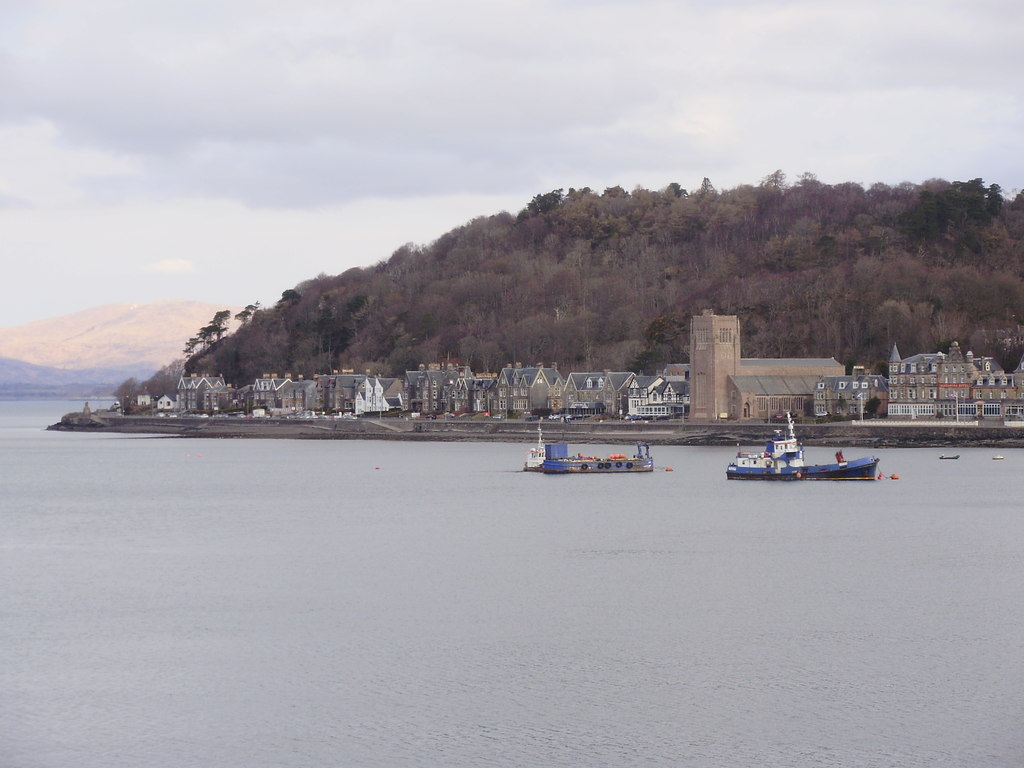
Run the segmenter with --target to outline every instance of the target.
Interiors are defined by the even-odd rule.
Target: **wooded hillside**
[[[424,363],[456,358],[478,371],[493,371],[512,361],[557,363],[562,371],[611,369],[652,372],[664,363],[688,361],[688,318],[706,308],[741,317],[744,357],[826,356],[871,367],[885,360],[894,342],[904,355],[943,349],[954,339],[977,354],[992,354],[1013,369],[1021,356],[1018,326],[1024,317],[1024,194],[1005,202],[1000,188],[980,180],[863,187],[854,183],[827,185],[807,174],[791,185],[778,171],[759,183],[718,192],[708,181],[692,193],[673,183],[661,190],[557,190],[535,196],[518,215],[505,213],[477,218],[425,246],[404,245],[383,263],[333,276],[321,275],[284,292],[275,307],[250,307],[241,329],[221,339],[206,339],[187,363],[187,370],[223,373],[228,381],[244,385],[266,371],[310,375],[343,368],[395,375]]]

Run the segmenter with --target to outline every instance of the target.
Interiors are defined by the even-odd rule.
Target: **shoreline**
[[[651,445],[712,446],[756,445],[763,442],[783,425],[756,423],[626,422],[537,422],[489,420],[335,419],[250,419],[230,418],[121,416],[98,411],[88,416],[80,412],[66,414],[61,421],[46,428],[51,431],[169,436],[184,438],[241,439],[346,439],[439,442],[489,442],[536,443],[538,423],[545,441],[575,444],[625,444],[645,442]],[[950,422],[925,423],[897,423],[881,421],[797,425],[799,442],[811,446],[885,448],[971,447],[992,448],[1024,448],[1024,427],[958,425]]]

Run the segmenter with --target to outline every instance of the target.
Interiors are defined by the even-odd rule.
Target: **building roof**
[[[731,376],[730,379],[741,392],[749,392],[762,395],[777,395],[812,396],[820,377],[816,376],[758,376],[742,375],[740,376]]]
[[[688,363],[670,363],[672,364],[667,364],[661,373],[667,377],[676,376],[680,376],[688,379],[691,371],[691,365]]]
[[[644,389],[663,383],[665,378],[660,375],[637,375],[633,380],[631,384],[631,388]]]
[[[555,383],[562,378],[557,368],[529,366],[511,367],[506,366],[499,372],[498,377],[504,384],[512,386],[525,386],[532,387],[540,378],[550,383]]]
[[[878,374],[863,374],[864,375],[823,376],[819,381],[823,382],[825,388],[834,391],[862,391],[865,387],[860,386],[866,384],[868,389],[888,392],[888,379]],[[849,385],[853,383],[858,383],[857,389]]]
[[[840,365],[835,359],[831,358],[780,358],[776,359],[766,358],[741,358],[741,366],[745,368],[768,367],[779,367],[784,366],[788,368],[809,367],[836,366]]]
[[[941,362],[946,358],[946,354],[941,352],[923,353],[916,354],[901,360],[898,362],[905,364],[917,364],[921,363],[932,364],[937,364]]]
[[[214,376],[210,374],[191,374],[180,376],[177,389],[192,389],[207,388],[215,386],[223,386],[225,382],[223,376]]]
[[[614,372],[598,371],[596,372],[571,372],[566,379],[567,383],[571,383],[571,386],[578,390],[599,390],[607,380],[613,390],[620,390],[631,381],[631,377],[635,375],[631,372]],[[588,388],[587,384],[589,379],[590,383]]]

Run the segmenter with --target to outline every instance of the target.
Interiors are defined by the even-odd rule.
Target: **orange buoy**
[[[895,473],[890,476],[890,479],[896,480],[900,479],[898,474],[895,474]]]
[[[666,472],[670,472],[674,470],[673,469],[672,467],[666,467],[665,470]]]

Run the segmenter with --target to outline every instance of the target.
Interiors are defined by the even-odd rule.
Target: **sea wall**
[[[533,422],[484,419],[450,419],[428,420],[395,418],[377,419],[272,419],[121,416],[101,411],[93,414],[71,413],[47,429],[63,431],[166,435],[182,437],[268,439],[372,439],[450,441],[535,442],[539,425],[547,442],[619,444],[643,441],[655,445],[758,445],[771,436],[780,425],[720,422],[708,423],[592,421],[562,422]],[[958,425],[950,422],[899,423],[876,421],[797,425],[798,436],[805,445],[885,447],[1024,447],[1024,427]]]

